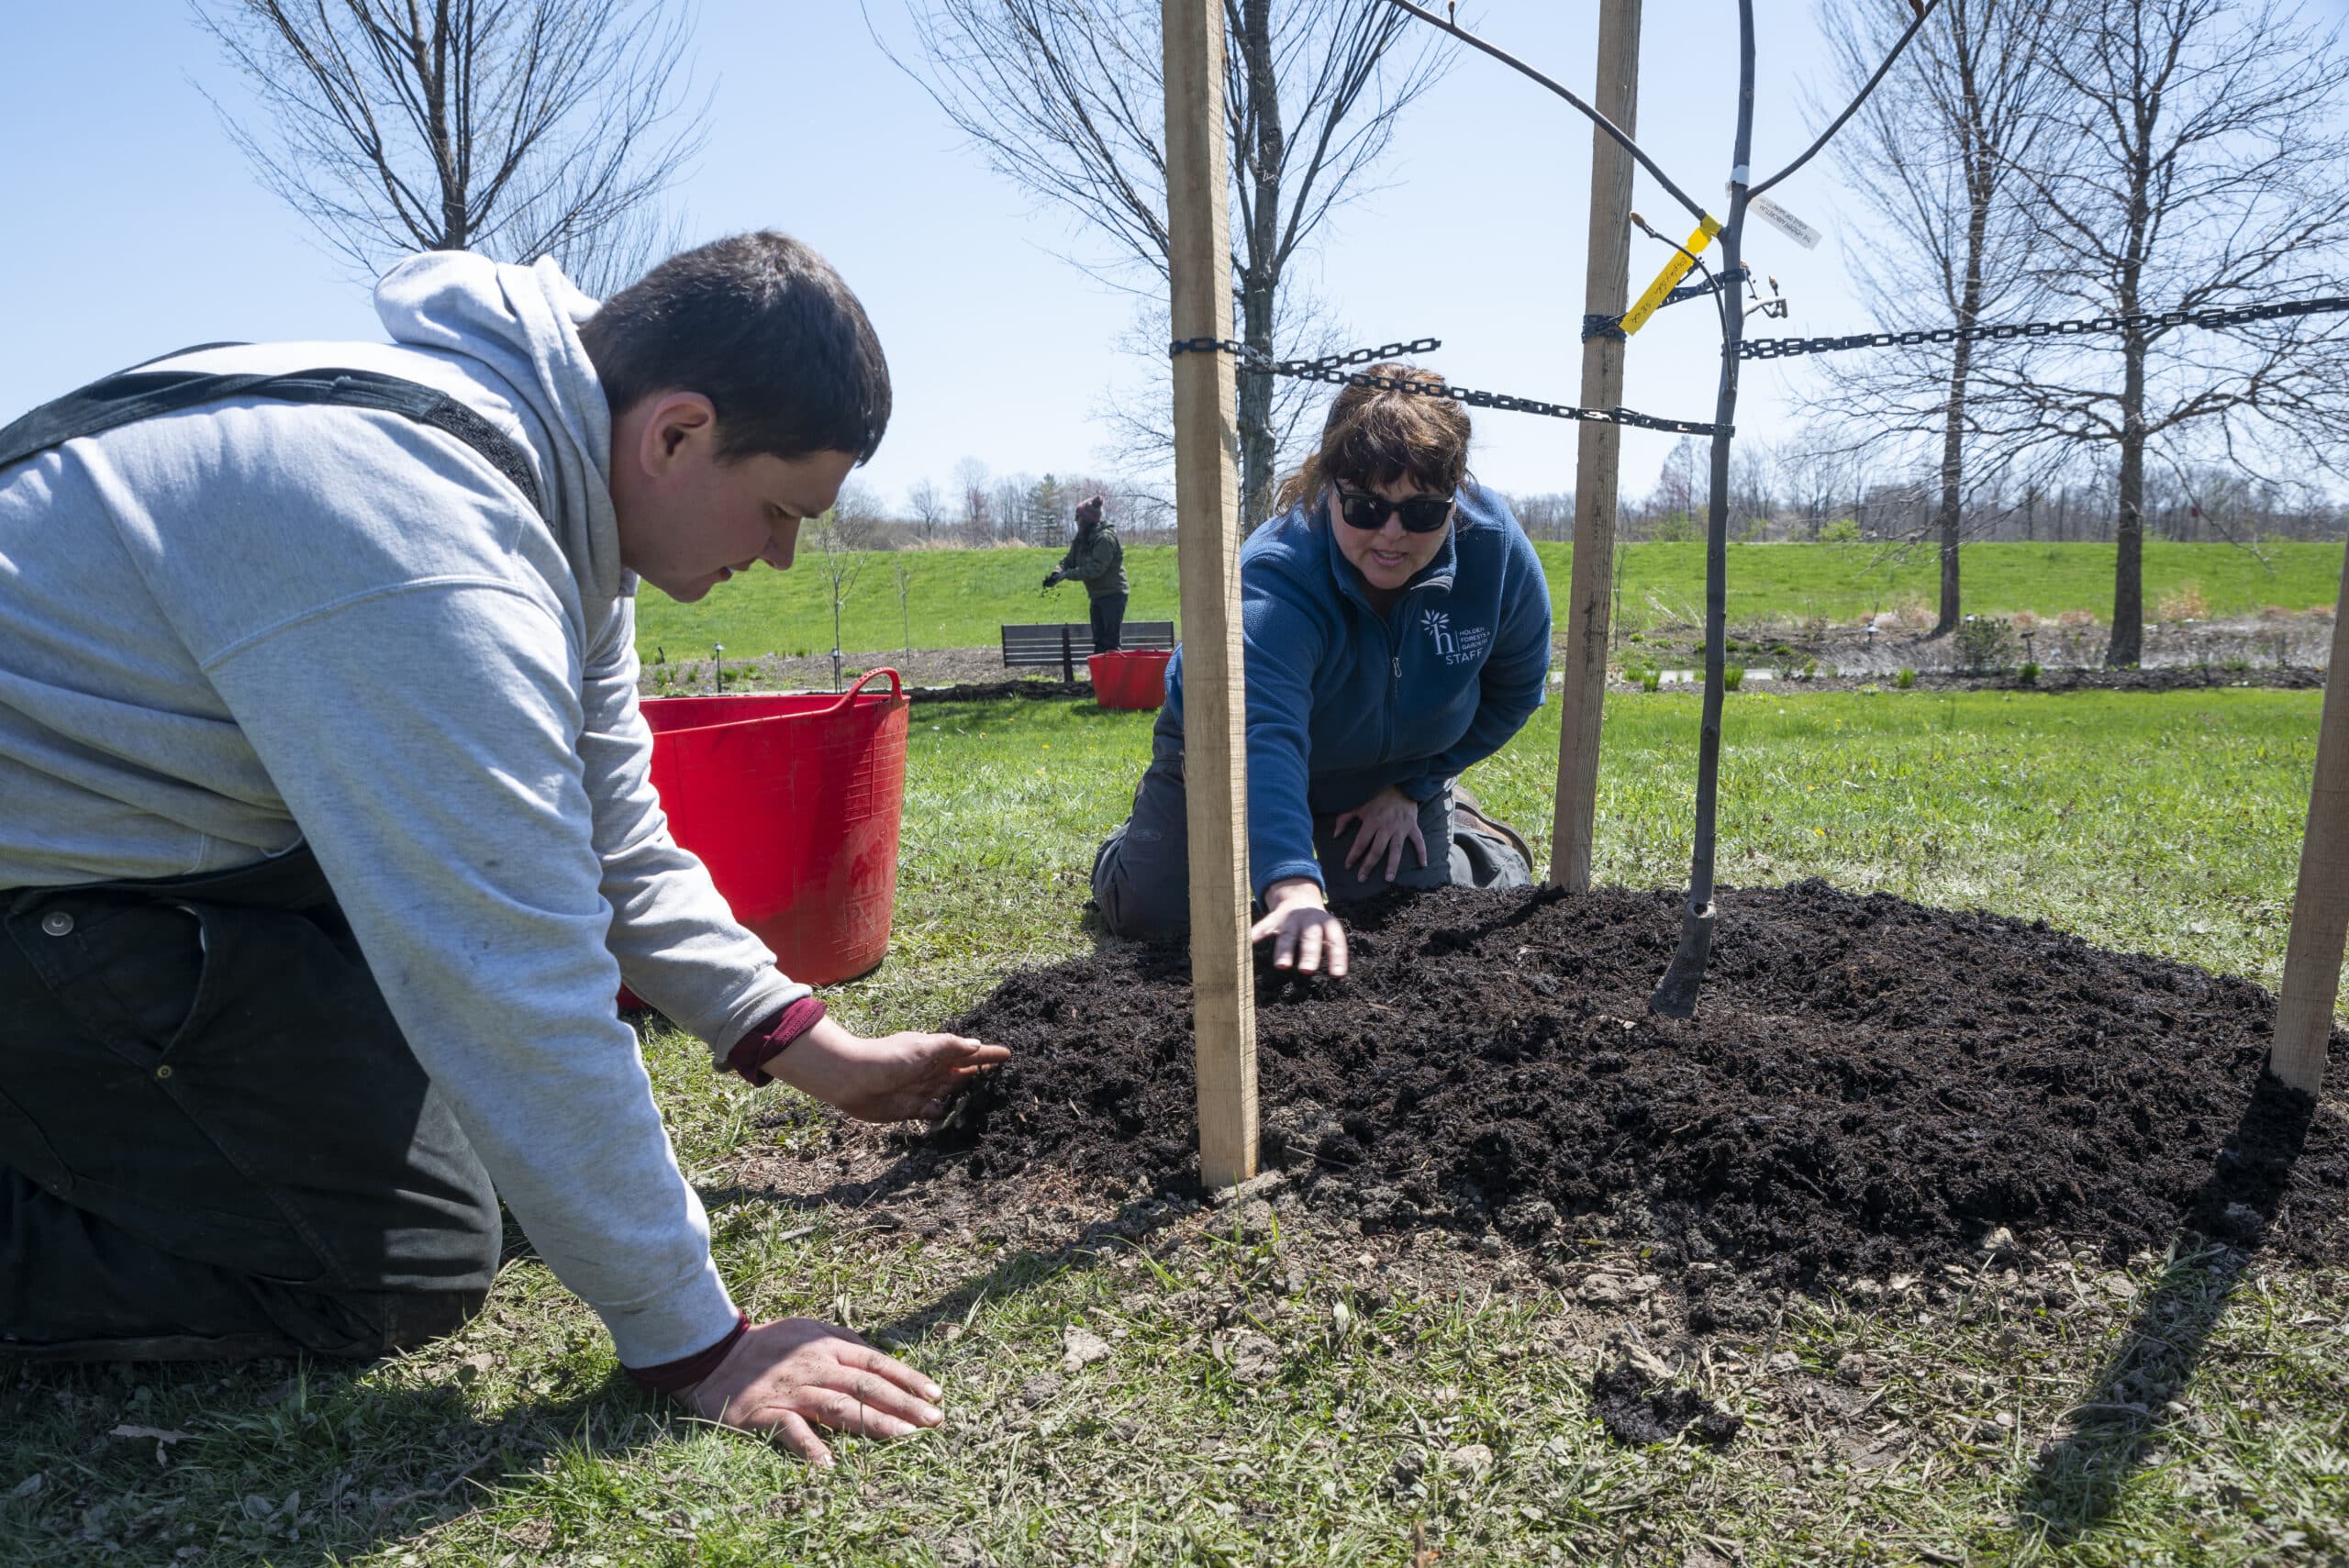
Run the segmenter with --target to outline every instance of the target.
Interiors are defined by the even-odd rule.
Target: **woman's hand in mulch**
[[[1273,883],[1264,893],[1267,913],[1250,930],[1251,944],[1271,939],[1275,940],[1274,967],[1310,973],[1324,969],[1333,979],[1348,973],[1348,949],[1342,925],[1326,907],[1321,888],[1311,878],[1293,878]]]

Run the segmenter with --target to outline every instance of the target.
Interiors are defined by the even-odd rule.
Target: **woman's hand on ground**
[[[765,1064],[765,1072],[857,1119],[876,1122],[932,1119],[944,1114],[950,1095],[970,1078],[1009,1057],[1008,1048],[952,1035],[905,1031],[876,1038],[859,1037],[827,1016]]]
[[[1360,806],[1338,816],[1332,826],[1333,835],[1342,835],[1349,821],[1357,825],[1343,865],[1351,871],[1360,862],[1358,880],[1366,881],[1382,856],[1386,861],[1384,878],[1392,883],[1401,868],[1404,849],[1407,844],[1416,851],[1419,866],[1428,864],[1427,847],[1418,823],[1421,805],[1391,784]]]
[[[1312,973],[1324,967],[1332,978],[1344,976],[1348,968],[1348,950],[1342,925],[1326,907],[1321,888],[1311,878],[1291,878],[1271,884],[1264,895],[1267,914],[1250,929],[1251,944],[1271,938],[1275,939],[1274,967]]]
[[[705,1419],[746,1431],[779,1438],[797,1456],[818,1467],[833,1463],[829,1449],[816,1434],[816,1426],[861,1436],[894,1438],[942,1424],[938,1385],[842,1328],[806,1318],[783,1318],[752,1328],[740,1338],[711,1375],[675,1396]]]

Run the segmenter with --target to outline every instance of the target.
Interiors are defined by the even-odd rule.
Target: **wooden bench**
[[[1004,667],[1062,668],[1064,682],[1074,684],[1075,661],[1091,651],[1090,623],[1049,623],[1028,625],[1003,625],[1000,629]],[[1128,651],[1171,651],[1175,645],[1174,621],[1121,621],[1120,626],[1121,649]]]

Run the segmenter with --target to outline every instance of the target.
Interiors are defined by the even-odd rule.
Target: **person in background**
[[[1452,398],[1354,385],[1333,398],[1318,450],[1280,489],[1282,512],[1252,533],[1241,550],[1250,883],[1263,910],[1251,940],[1274,940],[1276,966],[1344,974],[1347,940],[1330,904],[1400,887],[1530,885],[1531,851],[1521,835],[1484,815],[1457,782],[1462,772],[1501,748],[1543,702],[1551,647],[1551,605],[1539,558],[1504,503],[1468,476],[1469,418]],[[1180,651],[1166,673],[1166,697],[1130,816],[1097,851],[1091,881],[1097,905],[1115,935],[1166,937],[1188,929],[1188,882]],[[1437,384],[1434,372],[1384,363],[1371,376]]]
[[[1122,564],[1122,547],[1115,530],[1105,519],[1103,496],[1094,495],[1075,507],[1076,534],[1058,568],[1044,579],[1043,587],[1048,590],[1064,580],[1083,581],[1089,595],[1092,651],[1097,653],[1120,651],[1123,615],[1129,600],[1129,582]]]

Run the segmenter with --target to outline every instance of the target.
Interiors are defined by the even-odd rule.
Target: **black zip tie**
[[[1750,269],[1742,266],[1732,273],[1724,273],[1716,278],[1709,274],[1708,281],[1687,284],[1670,291],[1655,308],[1660,310],[1675,304],[1720,293],[1724,284],[1744,284],[1751,278]],[[1621,314],[1586,313],[1583,317],[1581,339],[1585,341],[1602,337],[1623,339],[1628,337],[1620,328]]]
[[[1665,418],[1622,407],[1583,407],[1431,382],[1346,371],[1345,365],[1375,362],[1441,347],[1440,339],[1426,339],[1309,360],[1275,360],[1234,340],[1203,337],[1173,340],[1170,354],[1226,352],[1233,355],[1244,369],[1297,379],[1446,398],[1470,406],[1693,435],[1733,434],[1733,427]]]
[[[1839,337],[1745,339],[1739,345],[1738,357],[1742,360],[1768,360],[1882,347],[1935,345],[2192,327],[2208,329],[2262,321],[2349,310],[2349,296],[2328,297],[2221,309],[2183,309],[2024,324],[2004,323],[1970,327],[1856,334]]]

